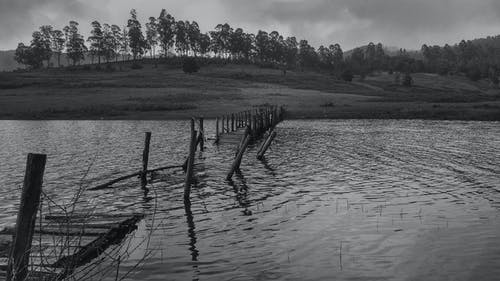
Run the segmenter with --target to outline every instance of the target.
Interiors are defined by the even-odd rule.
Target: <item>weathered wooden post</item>
[[[151,136],[151,132],[146,132],[145,135],[145,139],[143,153],[142,169],[141,176],[141,184],[143,188],[146,186],[147,182],[147,173],[149,156],[150,144]]]
[[[235,118],[234,114],[231,114],[231,132],[234,132],[235,131],[235,127],[234,124],[235,126],[235,121],[234,117]]]
[[[219,140],[219,117],[216,117],[216,132],[215,139],[215,143],[218,144]]]
[[[235,171],[239,169],[243,155],[248,145],[250,140],[250,136],[249,134],[245,134],[243,137],[244,139],[243,143],[238,152],[235,158],[228,174],[226,178],[226,180],[231,180],[232,176],[233,176]]]
[[[224,115],[222,115],[221,122],[222,127],[221,134],[224,134],[225,130],[224,128],[225,126],[225,119]]]
[[[205,137],[204,124],[204,118],[200,116],[199,121],[200,130],[199,135],[200,136],[199,145],[200,151],[204,152],[204,141]]]
[[[187,165],[185,182],[184,193],[184,200],[185,202],[190,200],[190,196],[191,186],[193,178],[194,160],[197,139],[196,134],[197,133],[195,129],[191,130],[191,139],[189,149],[189,155],[187,159]]]
[[[265,154],[265,153],[270,146],[272,142],[276,136],[277,135],[276,132],[273,131],[269,136],[263,143],[259,150],[257,155],[257,159],[262,160]]]
[[[24,281],[28,274],[28,268],[31,249],[37,214],[39,206],[46,160],[46,155],[42,154],[28,154],[24,182],[21,197],[20,206],[17,217],[15,233],[10,251],[10,256],[8,261],[7,276],[7,281]]]
[[[229,121],[230,121],[229,115],[227,115],[226,118],[226,127],[228,134],[230,131],[230,125]]]

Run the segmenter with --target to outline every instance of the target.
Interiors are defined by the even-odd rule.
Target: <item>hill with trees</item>
[[[173,56],[183,58],[187,57],[202,58],[209,61],[254,64],[260,66],[281,69],[285,75],[287,70],[302,70],[306,69],[329,73],[339,78],[350,81],[353,75],[358,75],[362,78],[375,71],[400,72],[411,79],[411,73],[426,72],[444,75],[462,73],[472,80],[488,78],[493,86],[497,86],[500,66],[500,36],[461,42],[454,45],[436,46],[423,45],[419,52],[384,47],[381,43],[371,43],[344,53],[340,44],[334,43],[316,48],[312,46],[304,39],[300,40],[293,36],[285,37],[276,31],[268,32],[260,29],[256,34],[246,32],[241,28],[231,26],[227,23],[217,25],[214,30],[202,34],[197,22],[176,19],[163,8],[158,17],[150,17],[148,22],[143,24],[138,19],[136,10],[131,10],[129,18],[125,26],[94,21],[90,23],[92,30],[87,38],[79,32],[79,23],[72,21],[60,30],[45,24],[32,34],[32,39],[29,44],[19,43],[14,56],[16,62],[31,69],[46,67],[78,66],[87,63],[97,64],[140,59],[146,57],[157,60],[164,60]],[[12,62],[7,69],[12,69]]]

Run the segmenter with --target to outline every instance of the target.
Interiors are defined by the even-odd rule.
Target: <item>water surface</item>
[[[256,147],[251,146],[243,161],[240,172],[230,183],[224,180],[234,154],[232,145],[214,146],[208,141],[206,151],[197,155],[197,186],[193,189],[190,209],[184,208],[182,198],[183,176],[181,172],[157,174],[145,195],[136,180],[128,181],[111,190],[85,193],[82,200],[102,213],[141,212],[149,214],[128,241],[128,252],[120,249],[122,257],[119,274],[130,272],[129,279],[152,280],[493,280],[500,272],[500,124],[496,122],[346,120],[342,121],[286,121],[278,127],[276,140],[263,162],[255,160]],[[44,187],[47,195],[59,202],[68,201],[79,186],[92,186],[111,178],[140,169],[144,131],[153,131],[150,161],[152,167],[181,163],[185,159],[188,143],[188,123],[183,121],[0,121],[0,190],[0,227],[13,225],[24,171],[26,152],[48,153]],[[113,266],[107,279],[114,280]],[[209,123],[206,131],[213,132],[213,124]]]

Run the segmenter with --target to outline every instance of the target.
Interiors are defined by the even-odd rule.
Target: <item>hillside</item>
[[[16,69],[22,67],[22,65],[19,65],[14,59],[15,52],[14,50],[10,50],[8,51],[0,51],[0,71],[11,71]]]
[[[250,65],[212,65],[203,67],[199,73],[191,75],[169,65],[155,65],[144,62],[144,69],[131,69],[130,64],[121,64],[112,72],[89,70],[66,71],[54,69],[37,72],[13,73],[0,73],[0,119],[181,119],[196,115],[213,118],[225,112],[232,112],[268,104],[278,104],[286,106],[290,118],[338,118],[345,119],[362,118],[385,119],[448,119],[471,120],[500,120],[500,90],[492,90],[486,80],[472,82],[462,76],[442,76],[427,74],[414,74],[414,87],[408,88],[394,83],[394,75],[379,73],[360,81],[358,77],[351,83],[338,80],[330,75],[313,72],[289,71],[285,77],[280,70],[260,68]]]

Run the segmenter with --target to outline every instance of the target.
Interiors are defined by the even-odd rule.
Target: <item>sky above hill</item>
[[[247,32],[255,33],[260,29],[268,31],[276,30],[286,36],[292,35],[300,39],[308,39],[313,46],[326,45],[339,42],[344,50],[374,42],[381,42],[387,46],[395,46],[411,49],[419,49],[423,43],[432,44],[456,43],[463,39],[471,39],[500,34],[500,1],[495,0],[260,0],[25,0],[0,0],[0,50],[15,49],[18,42],[29,42],[33,31],[41,25],[49,24],[61,30],[71,19],[79,22],[83,35],[88,36],[91,21],[97,20],[103,23],[125,25],[131,9],[135,7],[143,24],[151,16],[157,17],[163,7],[177,19],[197,21],[203,31],[210,31],[219,23],[228,23],[233,27],[241,27]]]

